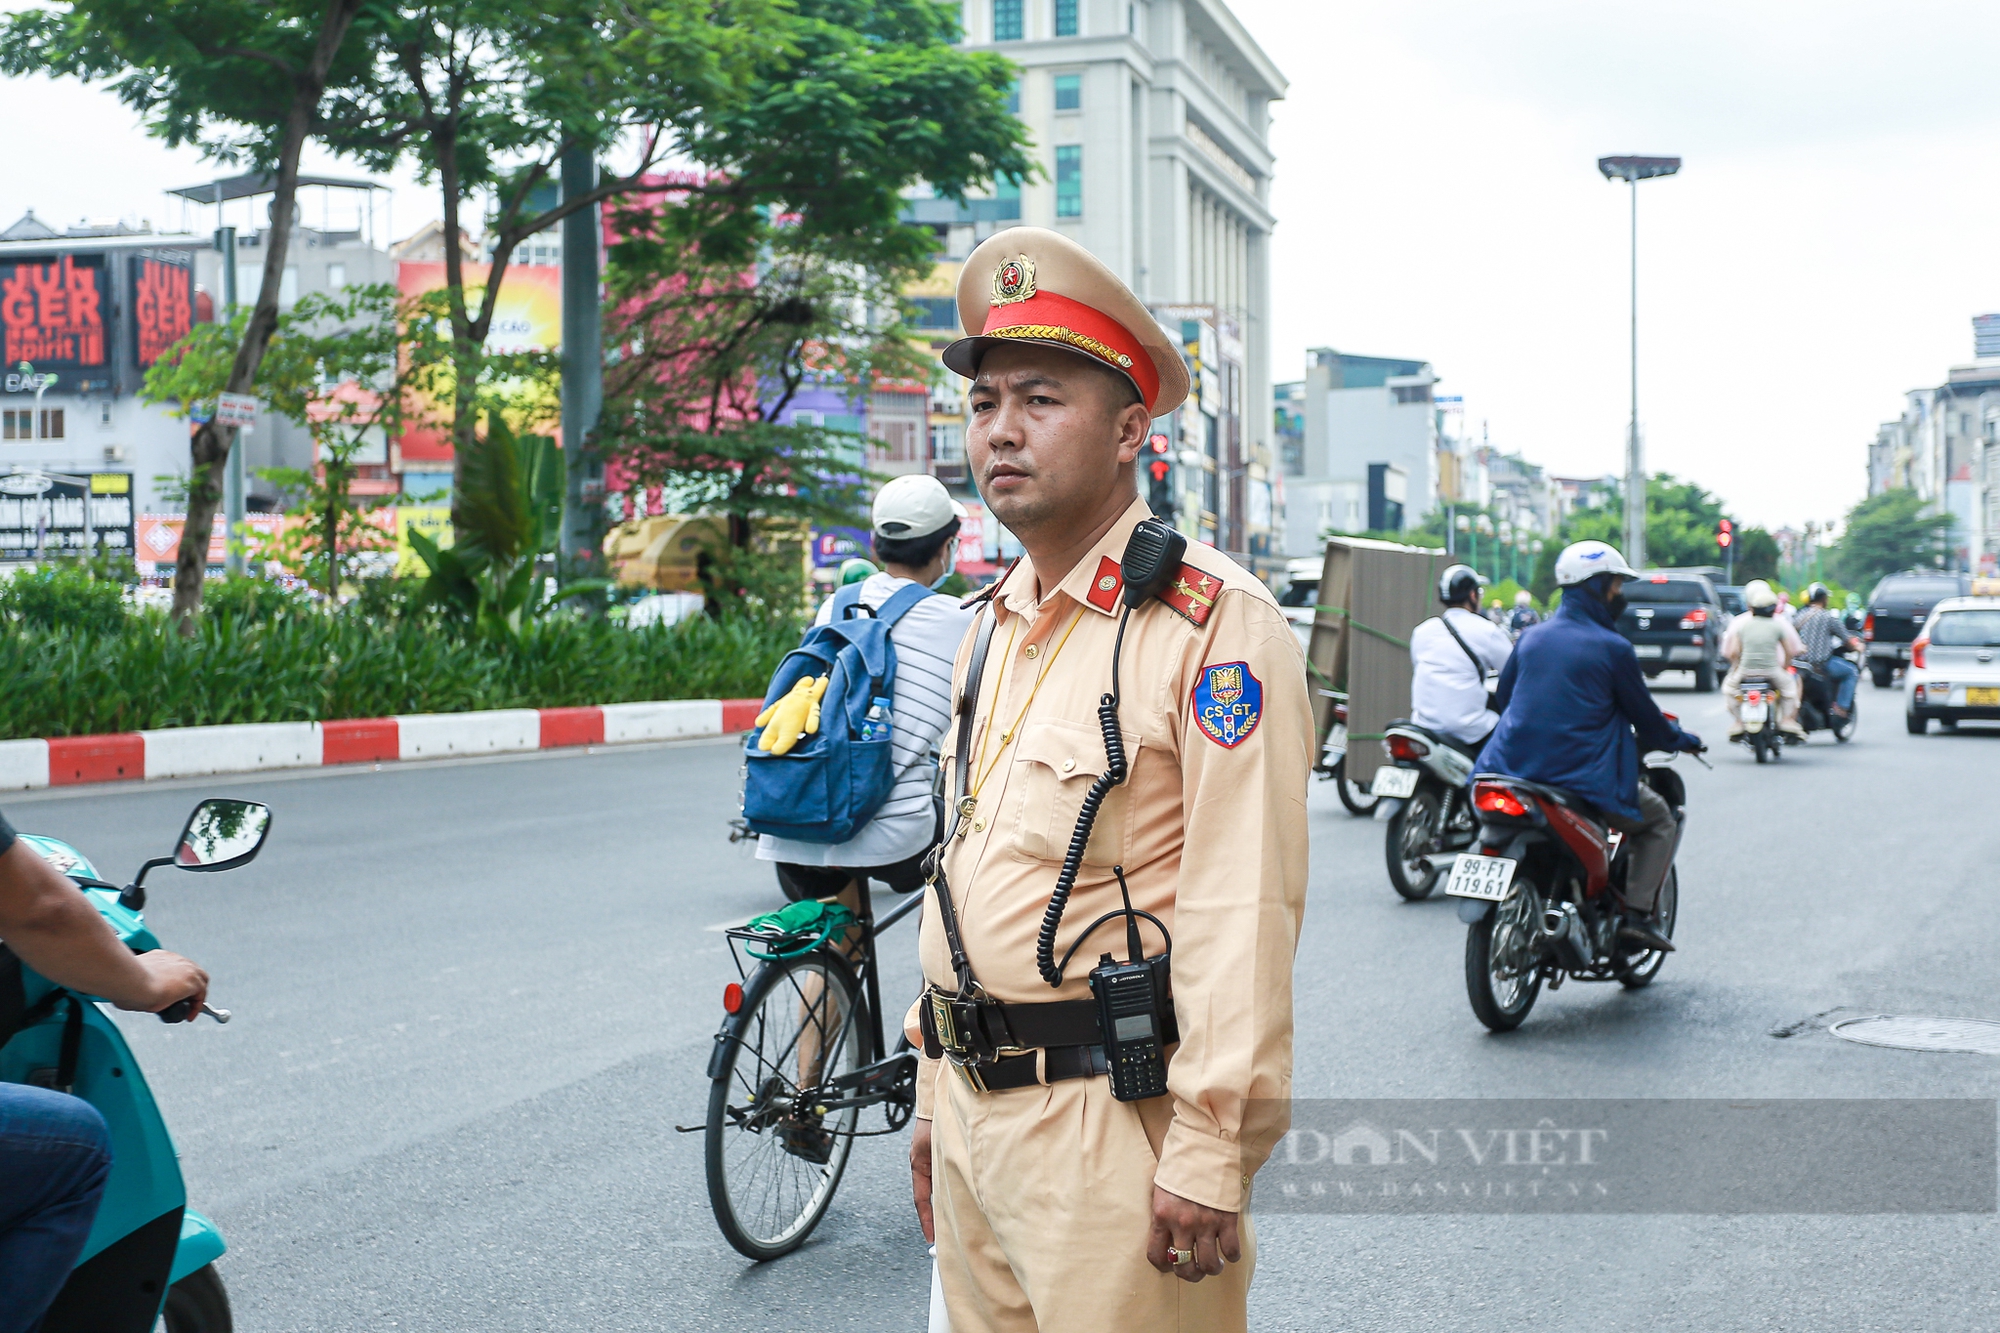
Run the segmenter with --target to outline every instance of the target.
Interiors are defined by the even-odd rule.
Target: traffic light
[[[1176,508],[1170,489],[1171,462],[1166,458],[1155,455],[1147,463],[1149,486],[1148,504],[1154,516],[1170,521]],[[1165,439],[1156,435],[1155,441]]]
[[[1719,519],[1719,526],[1716,538],[1718,546],[1725,549],[1732,545],[1733,539],[1733,524],[1728,518]]]

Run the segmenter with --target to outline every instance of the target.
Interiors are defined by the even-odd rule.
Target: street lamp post
[[[1598,168],[1607,180],[1621,179],[1627,182],[1631,195],[1630,296],[1630,367],[1631,413],[1628,429],[1626,463],[1625,556],[1634,569],[1644,569],[1646,560],[1645,543],[1646,483],[1639,436],[1637,358],[1637,261],[1636,186],[1640,180],[1674,175],[1681,169],[1680,157],[1612,156],[1598,159]]]

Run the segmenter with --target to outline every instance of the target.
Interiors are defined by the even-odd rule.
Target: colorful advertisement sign
[[[85,553],[94,545],[98,551],[130,555],[135,547],[130,473],[90,474],[89,524],[86,529],[85,484],[82,477],[61,480],[41,473],[17,471],[0,477],[0,560],[19,561]]]
[[[108,299],[102,255],[65,255],[50,263],[0,263],[0,342],[4,342],[4,363],[11,368],[26,360],[40,372],[108,366],[107,330]]]
[[[136,362],[142,368],[149,367],[190,330],[194,313],[194,290],[191,254],[168,252],[158,255],[143,255],[134,259],[131,271],[132,291],[131,298]]]
[[[874,560],[870,536],[861,529],[849,527],[814,529],[812,555],[814,566],[820,568],[839,565],[848,559],[856,557]]]
[[[510,264],[503,274],[499,298],[485,346],[488,351],[555,350],[561,343],[561,271],[559,266]],[[446,285],[444,264],[404,262],[398,265],[398,290],[405,298],[443,289]],[[463,269],[469,302],[478,303],[472,291],[485,283],[490,266],[468,263]]]
[[[412,526],[441,547],[449,547],[453,541],[449,506],[410,506],[395,508],[396,559],[395,574],[400,577],[428,575],[428,567],[417,557],[409,536]]]

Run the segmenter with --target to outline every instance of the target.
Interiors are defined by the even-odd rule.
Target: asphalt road
[[[277,821],[265,856],[239,873],[156,876],[148,916],[163,941],[209,965],[231,1026],[124,1023],[180,1146],[192,1203],[217,1219],[231,1246],[222,1264],[244,1333],[314,1330],[920,1329],[929,1267],[908,1206],[903,1137],[859,1143],[834,1210],[803,1251],[764,1268],[745,1263],[718,1238],[701,1184],[700,1137],[673,1131],[703,1115],[703,1066],[730,968],[718,926],[780,902],[767,872],[724,839],[737,788],[733,746],[719,742],[11,796],[5,809],[19,827],[72,839],[114,877],[165,849],[198,795],[253,795],[273,805]],[[1462,979],[1463,930],[1449,902],[1401,903],[1384,878],[1381,825],[1347,816],[1323,784],[1312,792],[1312,891],[1297,969],[1299,1097],[1995,1097],[2000,1085],[1994,1058],[1865,1048],[1827,1036],[1826,1023],[1871,1012],[2000,1017],[1992,984],[2000,923],[1988,900],[2000,851],[1993,801],[2000,729],[1907,737],[1898,693],[1863,686],[1860,736],[1844,748],[1823,737],[1770,768],[1723,749],[1712,773],[1687,764],[1691,820],[1681,859],[1681,948],[1648,991],[1577,985],[1546,995],[1520,1032],[1488,1036],[1468,1011]],[[2000,1221],[1987,1216],[1265,1216],[1251,1326],[1261,1329],[1991,1329],[2000,1310]],[[1687,694],[1663,682],[1691,728],[1721,738],[1718,697]],[[901,926],[887,993],[914,994],[913,937]]]

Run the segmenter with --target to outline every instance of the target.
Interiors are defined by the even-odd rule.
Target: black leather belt
[[[957,1067],[976,1090],[988,1092],[1005,1091],[1073,1078],[1103,1075],[1108,1072],[1101,1046],[1057,1046],[1001,1058],[988,1064]]]
[[[1006,1003],[987,998],[967,999],[932,987],[918,1010],[926,1057],[948,1059],[976,1091],[996,1091],[1107,1073],[1096,1000]],[[1177,1025],[1170,1007],[1162,1044],[1170,1046],[1178,1041]]]

